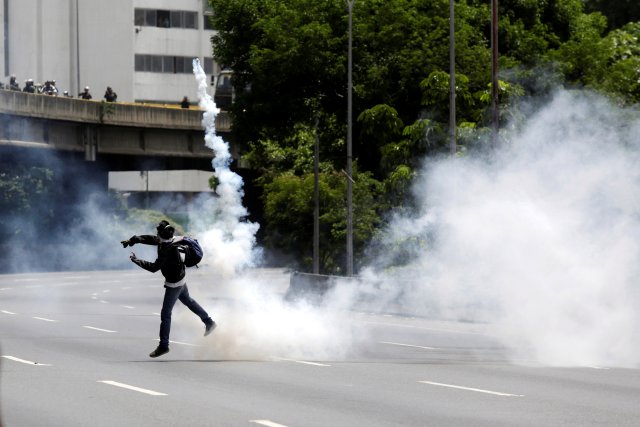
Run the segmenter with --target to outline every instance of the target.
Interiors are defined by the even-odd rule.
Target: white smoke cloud
[[[592,94],[562,91],[548,105],[532,116],[520,134],[491,160],[470,157],[427,162],[415,187],[420,213],[415,217],[398,217],[389,229],[390,241],[401,242],[416,241],[415,260],[399,272],[384,275],[369,267],[364,274],[383,297],[377,300],[380,307],[388,307],[392,299],[408,311],[425,315],[490,323],[495,334],[520,357],[554,365],[640,366],[640,293],[638,284],[640,251],[640,121],[633,111],[623,110]],[[402,272],[407,280],[397,280]]]
[[[210,201],[210,211],[214,217],[204,222],[205,227],[200,234],[205,255],[205,262],[226,275],[231,276],[242,269],[256,265],[258,256],[255,239],[259,225],[243,219],[249,214],[242,203],[243,191],[243,182],[240,176],[230,170],[231,156],[228,144],[216,133],[215,124],[216,115],[221,111],[216,106],[212,98],[207,92],[208,85],[207,78],[200,64],[198,59],[193,59],[193,69],[198,85],[199,106],[205,110],[203,117],[203,126],[205,130],[205,143],[214,153],[212,164],[218,183],[216,190],[218,197]],[[203,220],[197,217],[193,223],[203,225]]]
[[[242,203],[242,179],[229,169],[231,158],[228,144],[215,132],[215,118],[219,111],[207,90],[207,79],[196,58],[194,62],[194,73],[198,83],[199,105],[204,109],[203,124],[205,131],[205,144],[214,151],[213,167],[215,176],[218,180],[217,197],[204,200],[196,216],[191,222],[195,224],[205,252],[205,262],[213,267],[214,279],[218,297],[210,312],[219,325],[215,332],[215,340],[205,340],[206,345],[196,351],[198,357],[216,357],[228,359],[268,359],[273,357],[327,360],[345,357],[358,341],[347,312],[340,308],[310,306],[302,302],[291,304],[284,301],[282,293],[274,293],[273,277],[256,276],[255,271],[243,269],[258,264],[261,253],[254,239],[259,225],[244,220],[248,213]],[[220,289],[226,289],[226,298],[219,299]],[[197,323],[190,315],[189,321]],[[203,289],[195,289],[194,295]]]

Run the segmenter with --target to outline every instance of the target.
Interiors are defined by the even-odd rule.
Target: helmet
[[[87,86],[83,89],[86,91],[88,91],[90,89],[89,86]]]

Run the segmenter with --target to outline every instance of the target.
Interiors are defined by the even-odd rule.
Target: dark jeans
[[[179,300],[201,319],[206,324],[211,323],[212,320],[207,313],[195,300],[190,297],[187,286],[186,284],[176,288],[165,287],[165,293],[161,313],[160,338],[160,347],[169,347],[169,339],[171,324],[171,317],[173,308],[177,300]]]

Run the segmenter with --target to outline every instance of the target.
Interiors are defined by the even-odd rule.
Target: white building
[[[60,92],[67,90],[75,97],[88,85],[94,99],[102,99],[107,86],[111,86],[118,95],[118,101],[143,101],[165,103],[179,103],[185,95],[193,102],[196,98],[196,85],[192,70],[192,59],[198,57],[209,79],[216,76],[220,69],[213,61],[211,37],[214,33],[208,20],[211,11],[206,0],[0,0],[0,27],[5,41],[0,45],[0,73],[3,83],[8,83],[11,75],[15,75],[22,88],[25,80],[30,78],[39,83],[54,79]]]

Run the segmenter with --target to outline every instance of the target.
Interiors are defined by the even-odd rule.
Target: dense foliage
[[[326,272],[340,271],[344,244],[346,135],[348,12],[346,0],[209,0],[214,10],[213,25],[219,32],[212,39],[216,61],[234,70],[235,101],[231,112],[234,119],[234,136],[253,168],[260,170],[267,244],[298,255],[303,264],[309,266],[311,251],[313,192],[313,142],[319,139],[320,155],[322,268]],[[356,163],[354,205],[356,260],[361,258],[366,245],[391,209],[410,209],[407,190],[420,159],[446,152],[449,110],[449,0],[355,0],[353,11],[353,150]],[[517,125],[516,107],[521,96],[544,95],[560,85],[590,88],[603,91],[623,103],[636,103],[640,98],[640,23],[624,22],[625,10],[637,17],[636,2],[629,1],[614,7],[596,0],[554,0],[500,0],[499,5],[500,107],[502,125]],[[491,73],[490,2],[486,0],[455,1],[458,152],[484,148],[488,134]]]

